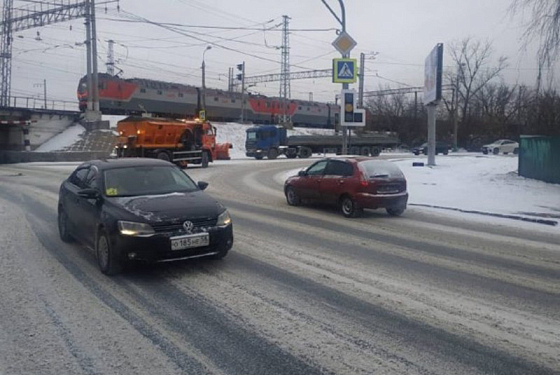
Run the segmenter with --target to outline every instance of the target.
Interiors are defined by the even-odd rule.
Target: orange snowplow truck
[[[172,162],[183,167],[192,164],[198,164],[205,168],[212,162],[219,159],[230,160],[229,150],[232,146],[228,143],[224,144],[216,144],[217,129],[208,122],[174,119],[156,118],[130,117],[118,122],[117,129],[119,134],[116,149],[117,157],[145,157],[156,158]]]

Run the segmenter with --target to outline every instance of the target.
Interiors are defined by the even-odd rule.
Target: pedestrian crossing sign
[[[333,59],[333,83],[355,83],[357,80],[357,59],[341,58]]]

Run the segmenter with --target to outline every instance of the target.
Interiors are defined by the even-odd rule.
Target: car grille
[[[217,219],[186,219],[176,223],[171,223],[153,224],[152,226],[156,233],[185,232],[183,225],[184,221],[191,221],[193,224],[193,231],[194,233],[202,231],[206,228],[212,227],[216,226]]]

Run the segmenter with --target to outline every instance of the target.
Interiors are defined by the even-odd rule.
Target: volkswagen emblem
[[[193,227],[194,229],[194,224],[190,221],[185,221],[183,224],[183,226],[184,230],[188,233],[192,233]]]

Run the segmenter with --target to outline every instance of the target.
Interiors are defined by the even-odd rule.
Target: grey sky
[[[522,19],[512,18],[507,11],[511,0],[448,0],[401,1],[379,0],[346,0],[348,31],[359,43],[352,56],[357,57],[360,52],[378,52],[376,60],[367,60],[366,89],[376,89],[381,85],[402,86],[392,81],[414,86],[422,86],[424,59],[437,42],[446,43],[469,36],[493,41],[496,57],[509,56],[509,67],[503,74],[506,83],[522,82],[533,85],[536,75],[535,46],[530,46],[526,52],[521,51]],[[291,29],[334,28],[339,26],[320,0],[227,0],[121,0],[120,5],[123,12],[119,15],[113,4],[109,5],[107,15],[100,6],[98,13],[100,71],[105,71],[106,41],[113,38],[116,42],[117,66],[123,69],[125,78],[140,77],[200,85],[202,53],[207,43],[151,25],[110,21],[122,18],[126,11],[158,22],[238,27],[269,28],[280,23],[282,15],[291,16]],[[18,33],[14,43],[12,96],[40,95],[43,89],[36,85],[46,78],[50,97],[74,102],[78,79],[85,74],[85,48],[79,44],[86,38],[82,19]],[[261,59],[215,47],[206,53],[208,87],[226,89],[228,67],[246,60],[248,75],[280,72],[280,51],[272,48],[281,44],[281,33],[277,31],[200,29],[188,27],[185,32],[200,39],[210,41],[257,56]],[[295,31],[290,35],[291,64],[311,69],[329,69],[333,57],[339,56],[330,44],[336,36],[334,31],[320,32]],[[292,81],[292,98],[307,99],[313,91],[315,100],[332,101],[340,86],[324,79]],[[279,82],[258,85],[250,90],[269,95],[278,95]],[[28,6],[27,2],[15,0],[15,7]],[[335,10],[339,10],[337,1],[329,0]],[[239,38],[230,42],[215,38]],[[445,65],[452,63],[446,55]],[[292,65],[292,71],[302,70]]]

